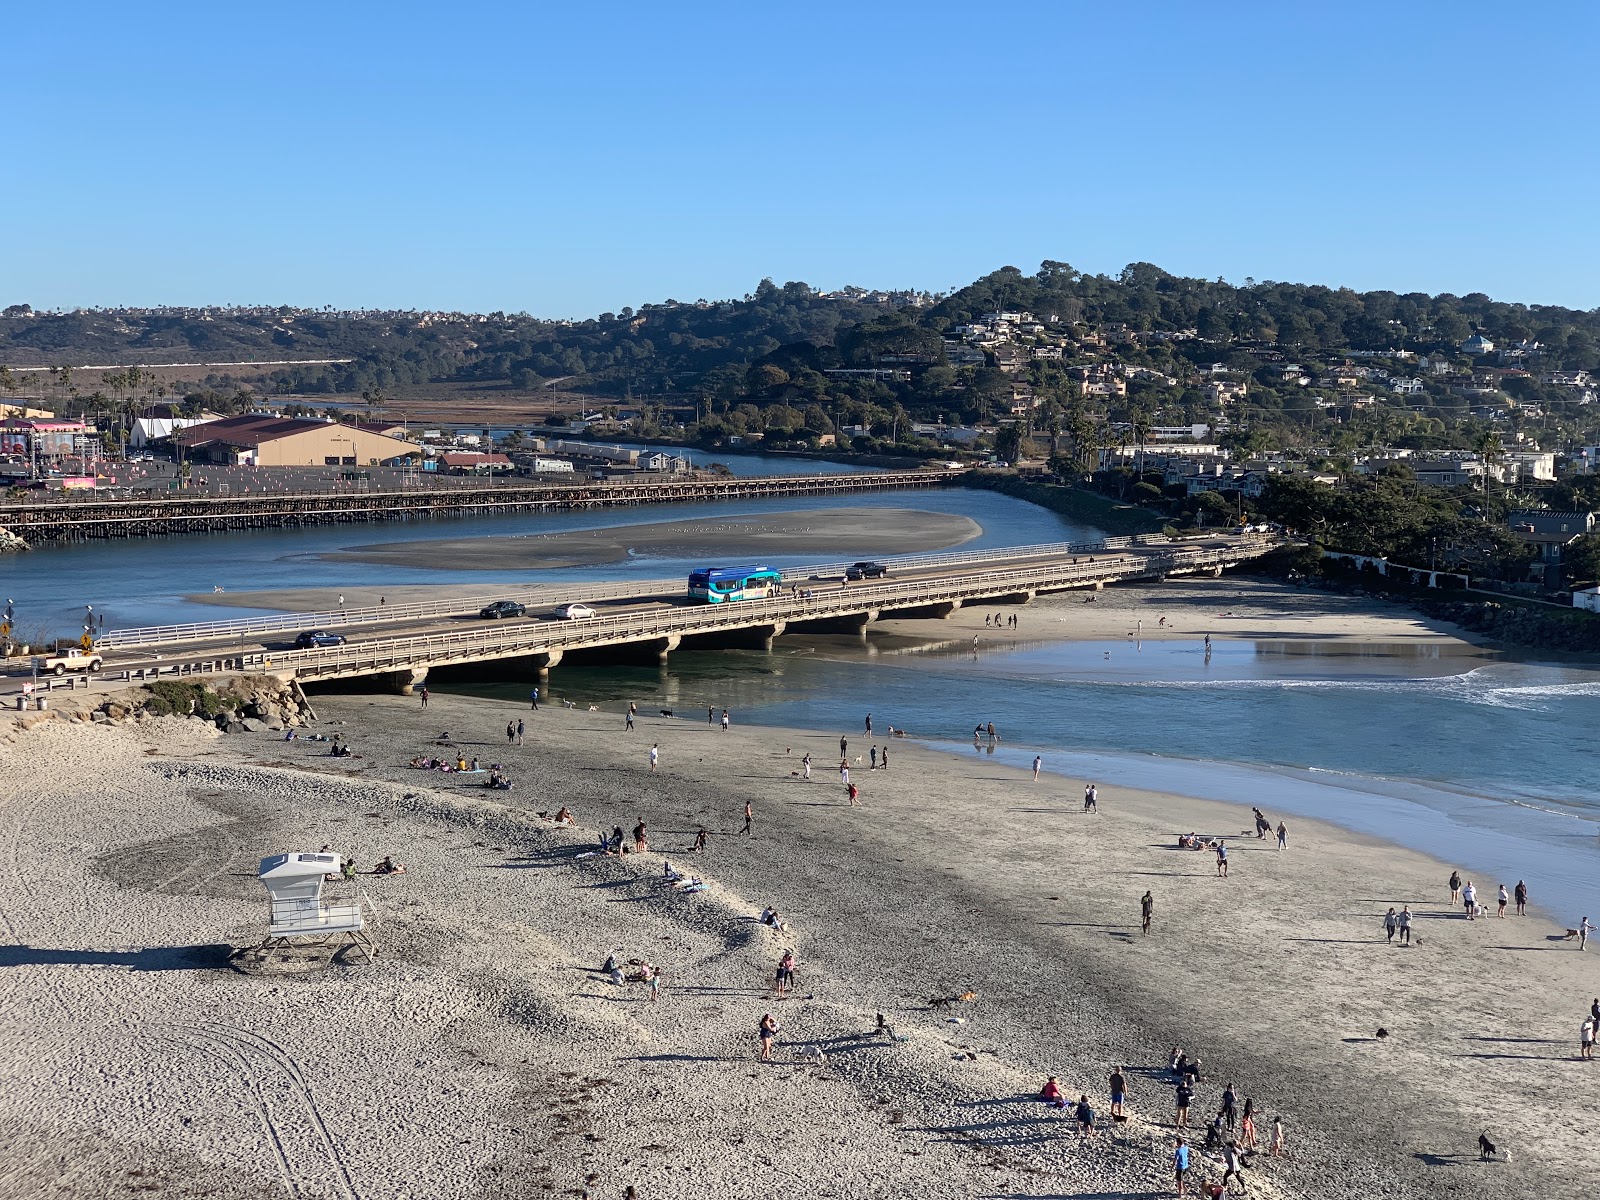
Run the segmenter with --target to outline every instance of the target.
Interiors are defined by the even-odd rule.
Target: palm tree
[[[1489,484],[1491,468],[1498,462],[1503,452],[1503,445],[1499,434],[1493,430],[1487,430],[1476,438],[1474,446],[1479,456],[1483,471],[1484,501],[1484,509],[1483,518],[1486,523],[1489,519]]]

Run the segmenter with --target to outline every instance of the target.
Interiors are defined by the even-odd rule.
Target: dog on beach
[[[569,700],[563,700],[564,707],[568,709],[576,709],[576,703]]]
[[[664,717],[670,718],[674,716],[674,711],[669,709],[660,709],[660,715]]]
[[[929,1001],[929,1008],[936,1011],[948,1009],[957,1001],[972,1002],[977,999],[977,993],[970,989],[956,995],[945,997],[932,997]]]
[[[819,1046],[812,1044],[800,1048],[796,1054],[796,1061],[823,1067],[827,1067],[827,1059],[825,1054]]]
[[[1565,931],[1564,940],[1572,940],[1578,938],[1580,932],[1578,929],[1568,928]]]
[[[1511,1161],[1511,1155],[1509,1150],[1501,1151],[1487,1136],[1486,1130],[1478,1136],[1479,1156],[1480,1161],[1491,1161],[1497,1159],[1507,1162]]]
[[[592,712],[599,712],[599,707],[595,704],[589,704],[587,711]]]

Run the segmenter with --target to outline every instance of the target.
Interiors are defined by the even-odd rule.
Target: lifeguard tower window
[[[321,892],[326,877],[340,875],[341,858],[332,854],[287,853],[261,859],[258,876],[270,897],[269,933],[257,951],[258,959],[274,949],[288,949],[297,943],[321,946],[355,945],[370,962],[375,949],[365,931],[364,913],[360,901],[335,903],[322,900]]]

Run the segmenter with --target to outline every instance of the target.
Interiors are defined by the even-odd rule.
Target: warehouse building
[[[182,459],[236,465],[275,466],[364,466],[388,464],[415,459],[421,453],[415,444],[389,433],[393,426],[368,423],[346,423],[251,414],[207,422],[177,431],[171,437]]]

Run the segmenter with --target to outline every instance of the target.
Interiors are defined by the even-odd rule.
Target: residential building
[[[1425,393],[1425,385],[1420,379],[1394,377],[1389,380],[1389,388],[1400,396],[1417,396]]]
[[[1480,333],[1475,333],[1461,343],[1459,348],[1462,352],[1475,357],[1493,353],[1495,349],[1495,342]]]

